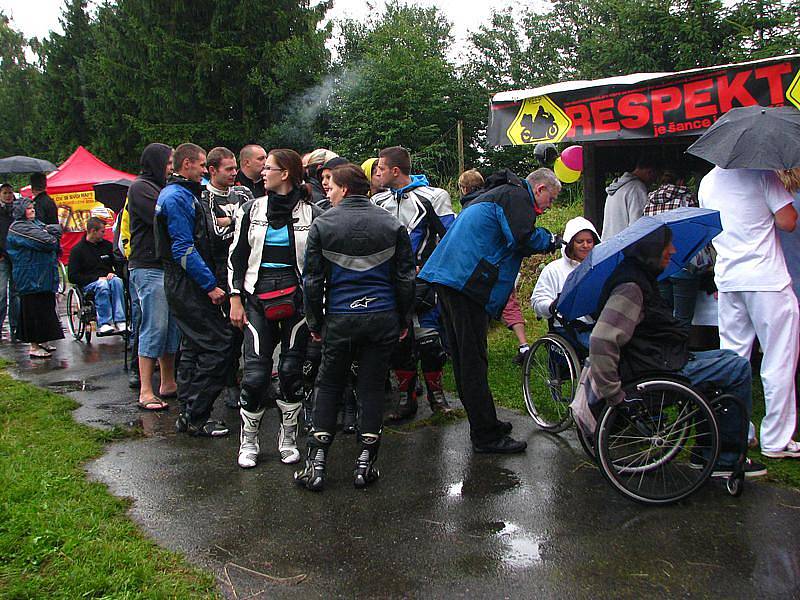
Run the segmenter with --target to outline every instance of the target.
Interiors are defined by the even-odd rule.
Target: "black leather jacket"
[[[307,322],[311,332],[320,332],[326,314],[368,314],[396,310],[402,328],[406,328],[413,306],[415,270],[415,263],[410,240],[405,227],[387,211],[371,203],[367,196],[348,196],[339,204],[316,218],[312,224],[307,241],[304,275],[304,298]]]

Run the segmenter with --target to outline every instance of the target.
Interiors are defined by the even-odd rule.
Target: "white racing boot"
[[[297,463],[300,459],[300,455],[297,445],[298,421],[298,416],[303,403],[289,403],[278,400],[276,402],[281,414],[281,423],[278,438],[278,449],[281,460],[284,464],[290,464]]]
[[[261,420],[265,410],[255,413],[247,411],[241,407],[240,412],[242,422],[240,434],[240,444],[238,456],[238,465],[243,468],[251,468],[256,466],[258,455],[260,450],[258,437]]]

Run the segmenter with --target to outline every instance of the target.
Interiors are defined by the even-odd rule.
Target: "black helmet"
[[[546,142],[548,143],[538,143],[534,148],[534,155],[540,166],[551,166],[559,156],[556,146],[552,143]]]

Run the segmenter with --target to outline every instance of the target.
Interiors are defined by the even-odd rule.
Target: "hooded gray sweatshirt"
[[[646,185],[638,178],[631,173],[625,172],[622,176],[613,181],[606,189],[607,195],[604,212],[604,218],[602,232],[602,239],[607,240],[626,228],[642,216],[644,208],[648,201],[648,194]]]

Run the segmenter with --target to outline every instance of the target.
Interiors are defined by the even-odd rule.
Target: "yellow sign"
[[[786,97],[796,108],[800,109],[800,69],[797,74],[787,90]]]
[[[93,190],[83,191],[59,194],[53,194],[52,197],[58,208],[59,221],[63,229],[66,231],[76,232],[85,231],[86,227],[86,222],[91,216],[92,209],[104,206],[95,200],[95,194]]]
[[[572,125],[572,121],[559,106],[554,103],[548,96],[541,96],[527,99],[521,105],[516,117],[507,130],[507,137],[515,145],[534,144],[540,142],[557,142],[564,138]]]
[[[79,210],[89,210],[102,205],[96,202],[94,191],[91,190],[87,191],[83,191],[60,194],[54,194],[52,197],[57,206],[66,206],[70,208],[74,211]]]

